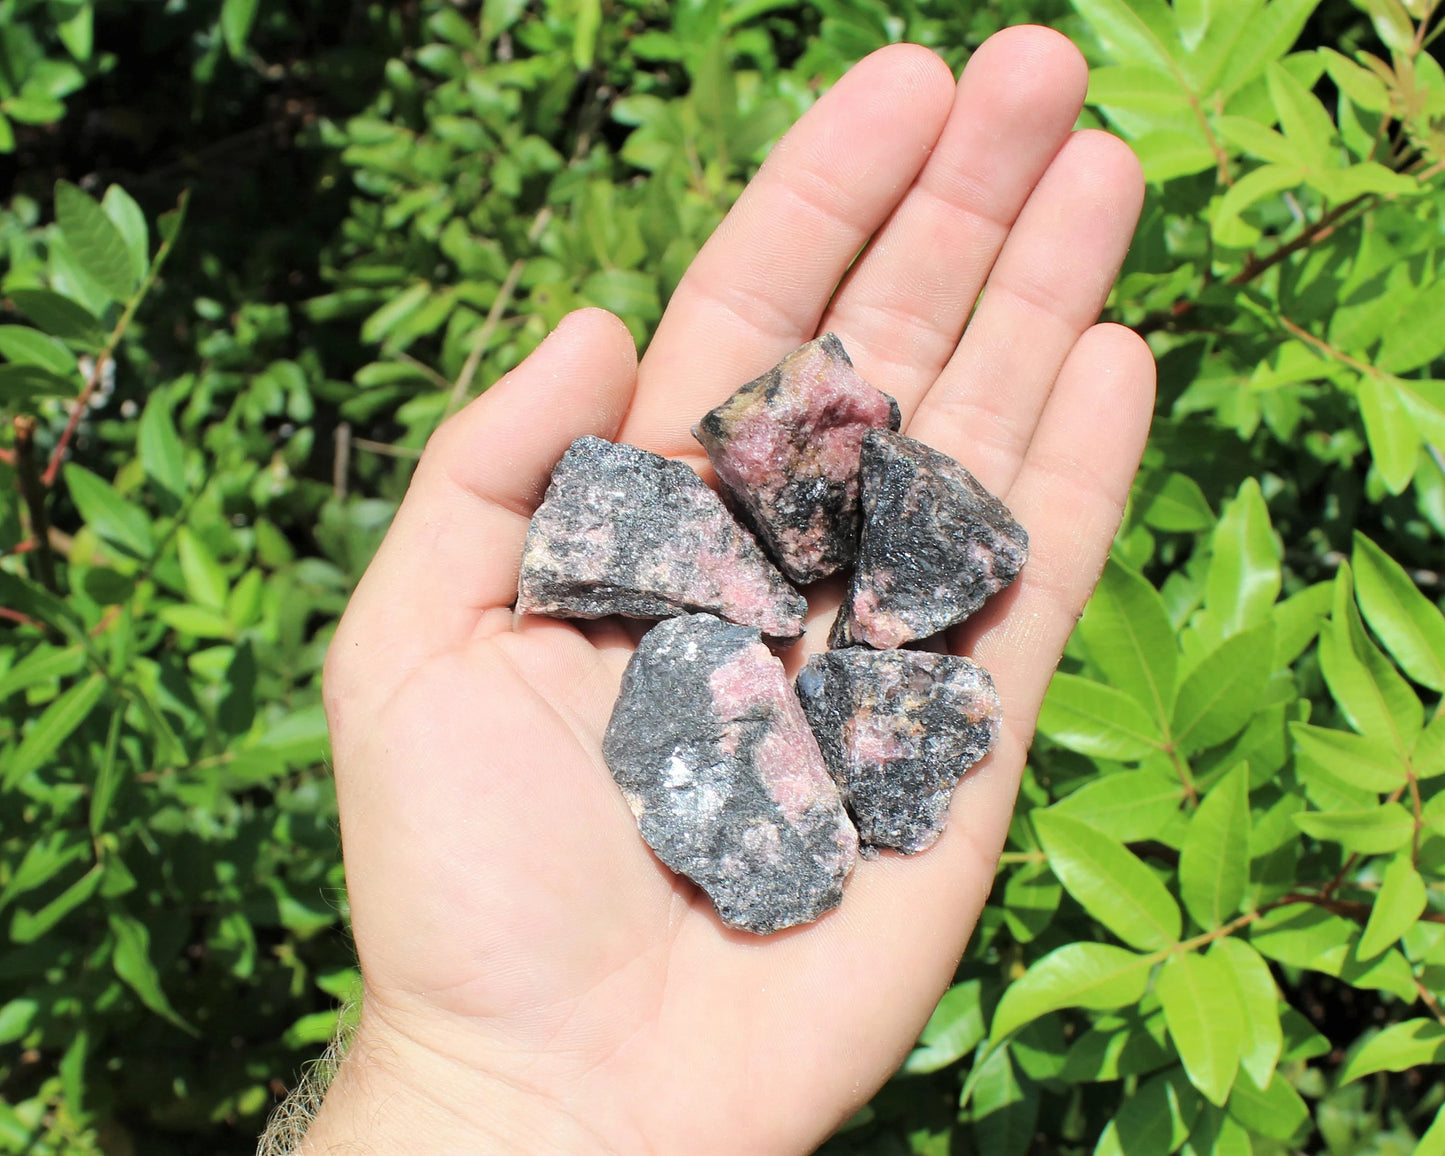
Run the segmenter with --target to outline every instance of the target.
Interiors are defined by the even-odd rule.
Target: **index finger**
[[[703,456],[688,432],[695,421],[745,381],[765,371],[793,349],[815,336],[818,322],[842,275],[914,180],[941,133],[954,99],[954,79],[946,64],[930,50],[916,45],[894,45],[875,52],[854,67],[790,129],[697,257],[676,290],[639,370],[637,392],[618,438],[675,458]]]

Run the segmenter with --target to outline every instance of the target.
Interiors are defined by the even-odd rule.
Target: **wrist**
[[[297,1156],[371,1156],[423,1152],[437,1156],[542,1156],[553,1153],[581,1156],[615,1153],[615,1149],[562,1105],[517,1083],[464,1065],[365,1018],[298,1149]]]

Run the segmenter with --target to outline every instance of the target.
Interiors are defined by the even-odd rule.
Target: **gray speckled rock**
[[[901,419],[896,401],[859,377],[839,339],[830,333],[800,347],[767,373],[743,386],[694,426],[693,434],[706,450],[725,492],[784,573],[796,583],[809,583],[850,566],[856,557],[859,525],[858,476],[861,439],[868,428],[898,429]]]
[[[863,855],[871,857],[882,846],[913,854],[935,843],[947,824],[951,795],[961,776],[987,753],[997,736],[1001,715],[999,701],[989,672],[969,659],[921,651],[849,649],[814,655],[796,679],[797,692],[826,761],[856,825]]]
[[[879,649],[896,648],[906,642],[930,636],[967,618],[1016,578],[1027,557],[1027,535],[1008,509],[955,460],[899,433],[874,430],[864,436],[861,463],[861,498],[863,517],[858,563],[828,641],[835,648],[863,643]]]
[[[587,436],[575,440],[553,472],[549,488],[529,527],[520,570],[517,610],[560,617],[596,618],[613,613],[646,619],[705,610],[737,623],[755,626],[771,637],[794,638],[801,634],[807,604],[766,558],[757,544],[733,519],[720,500],[688,466],[638,448]]]
[[[602,746],[605,760],[636,817],[644,839],[668,867],[701,885],[727,925],[763,934],[815,919],[841,902],[843,884],[857,858],[857,837],[781,664],[761,642],[757,631],[700,614],[666,620],[647,633],[629,664]]]

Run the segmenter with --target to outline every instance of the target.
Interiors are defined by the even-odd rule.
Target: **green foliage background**
[[[992,30],[1031,19],[1072,35],[1094,64],[1086,117],[1132,142],[1151,181],[1144,217],[1108,314],[1147,333],[1160,359],[1161,395],[1151,445],[1111,562],[1050,693],[991,904],[957,977],[905,1067],[827,1153],[1445,1153],[1445,1015],[1445,618],[1440,609],[1445,470],[1445,97],[1432,0],[994,0],[967,5],[926,0],[508,0],[330,4],[320,0],[0,0],[0,151],[10,154],[13,188],[0,213],[0,440],[0,1153],[248,1153],[267,1109],[336,1029],[338,1004],[355,986],[317,676],[331,629],[438,421],[523,357],[565,312],[584,303],[613,308],[645,343],[675,282],[778,134],[861,54],[900,38],[935,46],[956,69]]]

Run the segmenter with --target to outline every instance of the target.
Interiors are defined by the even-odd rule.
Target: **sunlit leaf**
[[[1361,959],[1372,958],[1400,939],[1416,923],[1428,904],[1426,884],[1408,856],[1402,854],[1394,859],[1384,872],[1379,890],[1373,902],[1370,915],[1358,947],[1358,954]]]
[[[1179,871],[1180,895],[1191,917],[1205,930],[1219,927],[1239,908],[1248,881],[1250,821],[1248,764],[1241,764],[1215,783],[1189,822],[1188,832],[1180,852]],[[1215,1103],[1223,1103],[1222,1099],[1210,1096]]]
[[[1052,869],[1066,889],[1081,906],[1126,943],[1141,950],[1160,949],[1179,940],[1182,918],[1177,904],[1155,874],[1121,843],[1069,816],[1051,811],[1035,811],[1031,819]]]
[[[1349,1058],[1339,1075],[1339,1083],[1344,1084],[1378,1071],[1405,1071],[1417,1067],[1445,1062],[1445,1026],[1433,1020],[1421,1018],[1392,1024],[1374,1036]]]
[[[1354,541],[1353,562],[1357,599],[1367,622],[1405,672],[1416,681],[1437,691],[1445,690],[1445,614],[1425,596],[1399,563],[1368,538],[1357,532]]]
[[[1243,1016],[1243,1044],[1240,1061],[1257,1086],[1267,1086],[1283,1050],[1283,1036],[1279,1007],[1279,993],[1270,969],[1255,949],[1241,939],[1231,936],[1216,941],[1210,949],[1210,956],[1218,959],[1230,974]]]
[[[1034,962],[1023,976],[1009,984],[998,1004],[989,1034],[996,1041],[1046,1013],[1068,1007],[1106,1009],[1122,1007],[1136,1002],[1145,991],[1153,963],[1150,958],[1113,945],[1097,943],[1069,943]]]
[[[1092,757],[1124,760],[1141,758],[1164,745],[1158,726],[1133,698],[1114,688],[1082,677],[1061,673],[1054,676],[1038,719],[1038,729],[1059,744]]]
[[[66,181],[59,181],[55,189],[56,217],[72,255],[90,277],[117,300],[125,301],[134,293],[139,283],[131,253],[122,234],[98,203],[78,187]]]

